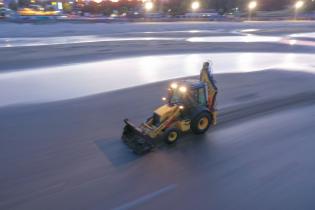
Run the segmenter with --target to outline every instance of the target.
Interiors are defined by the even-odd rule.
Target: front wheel
[[[179,133],[178,129],[174,128],[170,128],[165,131],[164,140],[167,144],[173,144],[177,141],[179,137]]]
[[[211,123],[212,117],[210,113],[208,112],[202,112],[199,114],[192,120],[191,125],[191,129],[194,134],[201,134],[205,133],[208,129]]]

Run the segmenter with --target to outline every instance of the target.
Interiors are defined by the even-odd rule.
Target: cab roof
[[[204,82],[199,81],[201,80],[193,79],[186,79],[188,80],[183,80],[179,82],[179,85],[183,85],[188,87],[189,88],[193,89],[197,89],[205,86]]]

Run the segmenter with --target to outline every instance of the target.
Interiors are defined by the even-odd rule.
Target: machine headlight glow
[[[182,109],[180,110],[184,109],[184,106],[180,105],[179,108],[180,109]]]
[[[179,88],[180,92],[185,93],[186,93],[187,89],[185,86],[182,86]]]
[[[177,83],[172,83],[171,86],[171,88],[176,89],[178,87]]]

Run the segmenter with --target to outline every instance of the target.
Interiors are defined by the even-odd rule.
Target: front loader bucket
[[[123,142],[131,149],[137,154],[140,155],[144,154],[150,151],[154,146],[153,139],[146,135],[138,128],[128,121],[128,119],[125,119],[124,121],[126,125],[125,126],[123,130],[122,137]]]

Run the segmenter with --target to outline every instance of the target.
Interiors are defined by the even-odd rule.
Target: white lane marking
[[[59,45],[71,44],[82,43],[107,42],[112,42],[133,41],[149,41],[156,40],[165,41],[174,40],[174,41],[178,40],[182,40],[182,38],[162,37],[119,37],[117,38],[113,37],[91,36],[66,36],[62,37],[41,37],[33,38],[29,37],[15,38],[0,38],[0,48],[25,47],[36,46]]]
[[[176,188],[176,184],[171,184],[173,185],[170,185],[160,189],[160,190],[150,193],[139,198],[135,200],[120,206],[113,209],[114,210],[127,210],[133,208],[138,205],[142,204],[164,193],[166,193],[170,191],[175,189]]]
[[[280,42],[282,38],[283,37],[271,36],[265,36],[249,35],[249,34],[245,36],[221,36],[201,37],[193,37],[186,39],[186,41],[191,42],[204,42],[223,43],[231,43],[235,42],[235,43],[239,42],[246,43],[268,42],[269,43]]]

